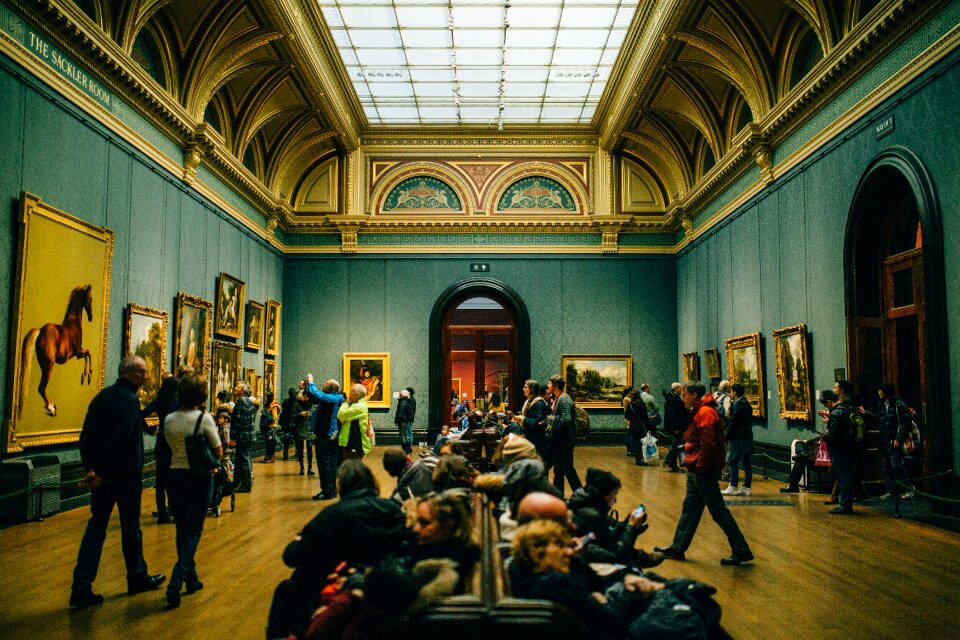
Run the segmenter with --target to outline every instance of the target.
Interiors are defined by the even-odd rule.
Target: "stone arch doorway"
[[[950,425],[950,386],[942,386],[949,377],[947,353],[946,298],[943,259],[943,235],[940,209],[932,181],[923,163],[911,150],[895,146],[878,155],[863,174],[854,195],[845,235],[844,272],[847,324],[849,377],[861,391],[868,406],[877,401],[877,388],[883,381],[893,382],[907,404],[922,412],[924,421],[924,473],[949,469],[952,463],[952,437]],[[867,478],[880,478],[877,435],[867,441]]]
[[[460,400],[465,392],[472,408],[476,399],[486,400],[495,391],[513,407],[521,396],[521,388],[530,371],[530,330],[529,317],[523,301],[511,288],[496,280],[488,278],[476,278],[456,283],[440,295],[433,307],[430,322],[429,386],[430,390],[428,440],[433,442],[441,424],[449,422],[451,411],[451,390],[455,388]],[[459,390],[456,384],[459,377]]]

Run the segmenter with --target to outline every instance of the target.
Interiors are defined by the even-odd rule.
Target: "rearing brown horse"
[[[90,284],[76,287],[72,290],[62,324],[48,323],[39,328],[33,328],[24,337],[22,346],[19,412],[22,414],[26,403],[32,363],[31,350],[35,350],[36,358],[41,370],[41,376],[38,391],[44,401],[46,413],[51,416],[56,416],[56,406],[47,398],[46,391],[55,364],[63,364],[73,357],[84,359],[84,368],[79,382],[91,384],[92,374],[92,360],[89,350],[82,347],[82,315],[85,310],[88,320],[92,322],[92,288]]]

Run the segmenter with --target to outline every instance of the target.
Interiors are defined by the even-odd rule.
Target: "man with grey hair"
[[[141,357],[129,355],[122,360],[118,369],[119,379],[98,393],[91,402],[84,420],[79,442],[82,463],[86,471],[81,485],[91,490],[91,514],[79,550],[71,589],[70,606],[80,608],[103,603],[103,596],[92,591],[92,586],[97,574],[107,528],[115,503],[119,512],[123,555],[126,567],[128,595],[159,588],[166,578],[163,574],[149,575],[143,555],[140,520],[144,450],[142,434],[145,428],[137,392],[147,375],[147,364]]]
[[[316,455],[321,491],[312,497],[316,500],[331,500],[337,497],[336,478],[339,455],[338,428],[338,411],[344,400],[338,381],[330,379],[325,382],[321,390],[316,387],[312,373],[307,373],[306,392],[317,406],[311,417],[311,426],[315,436]]]
[[[236,400],[231,419],[231,434],[236,443],[235,449],[234,492],[241,493],[251,492],[253,475],[251,449],[255,436],[258,408],[251,398],[251,389],[248,383],[241,381],[234,386],[234,393]]]
[[[680,397],[682,386],[679,382],[672,382],[671,391],[663,393],[665,401],[664,416],[664,431],[673,436],[673,440],[665,456],[664,467],[673,473],[679,471],[678,458],[682,443],[682,437],[690,418],[690,414],[686,410]]]
[[[372,450],[373,431],[369,421],[369,413],[366,398],[366,388],[361,384],[355,384],[350,389],[347,401],[338,408],[337,417],[342,424],[340,431],[338,443],[340,448],[341,460],[354,459],[361,459]]]

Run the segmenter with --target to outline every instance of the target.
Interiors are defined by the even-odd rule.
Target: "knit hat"
[[[502,449],[503,458],[505,462],[509,463],[513,459],[520,455],[534,451],[535,447],[528,439],[522,436],[512,433],[507,436],[507,440]]]
[[[600,469],[591,467],[587,469],[586,480],[586,484],[596,490],[600,495],[604,496],[621,487],[621,483],[620,479],[610,472]]]

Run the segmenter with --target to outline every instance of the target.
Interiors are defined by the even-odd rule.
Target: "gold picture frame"
[[[277,375],[276,370],[276,362],[268,360],[263,363],[263,372],[264,396],[267,393],[273,393],[275,399],[279,400],[276,396]]]
[[[367,405],[371,408],[390,408],[390,353],[343,353],[343,372],[344,390],[348,393],[353,384],[362,384],[367,390]]]
[[[174,374],[186,367],[192,367],[199,377],[207,376],[209,365],[209,347],[212,335],[213,302],[182,292],[178,292],[176,304],[176,313],[177,319]]]
[[[813,400],[809,364],[808,336],[806,324],[802,323],[776,330],[772,333],[775,346],[777,383],[780,406],[779,417],[783,419],[809,421],[813,419]]]
[[[215,340],[212,345],[210,366],[211,376],[210,394],[212,403],[216,404],[219,392],[225,391],[232,397],[235,386],[242,378],[242,351],[240,345],[220,340]]]
[[[754,410],[754,417],[761,418],[765,417],[765,406],[762,341],[760,332],[757,332],[734,337],[725,341],[725,345],[728,364],[728,378],[731,384],[740,382],[745,388],[745,395]]]
[[[566,382],[565,390],[574,400],[578,406],[596,408],[622,408],[622,400],[623,392],[632,385],[632,355],[565,354],[561,356],[561,370]]]
[[[155,398],[163,378],[168,371],[166,354],[167,342],[168,312],[129,302],[126,312],[123,353],[136,355],[144,359],[147,364],[147,375],[137,393],[142,409]],[[146,420],[152,426],[156,425],[158,420],[154,415]]]
[[[687,352],[682,354],[682,359],[684,382],[700,381],[700,365],[698,352]]]
[[[216,312],[214,326],[215,335],[229,338],[240,339],[244,325],[243,320],[245,288],[246,283],[222,271],[218,278],[216,296]]]
[[[266,312],[264,338],[264,355],[274,356],[278,355],[279,347],[280,317],[281,303],[268,299],[266,303]]]
[[[714,348],[704,350],[704,361],[707,377],[713,380],[721,379],[721,371],[719,353],[718,349]]]
[[[95,226],[46,204],[36,195],[23,192],[20,199],[17,255],[9,352],[7,420],[5,426],[5,451],[12,454],[31,447],[77,442],[87,409],[93,397],[104,387],[110,289],[114,234],[112,230]],[[51,359],[41,354],[40,345],[45,345],[59,356]]]
[[[248,302],[245,317],[245,348],[259,352],[263,345],[264,312],[265,310],[264,304],[251,300]]]

